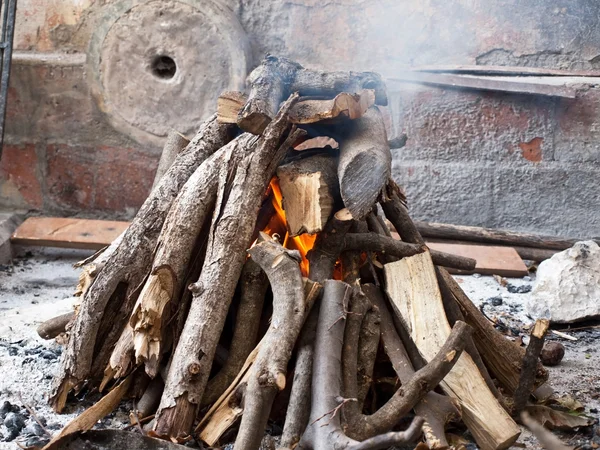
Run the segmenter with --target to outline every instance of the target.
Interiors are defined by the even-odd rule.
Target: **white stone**
[[[539,265],[535,284],[526,306],[529,313],[534,319],[544,317],[558,323],[568,323],[590,318],[600,315],[600,246],[593,241],[583,241],[577,243],[571,248],[556,254],[548,260],[544,261]]]

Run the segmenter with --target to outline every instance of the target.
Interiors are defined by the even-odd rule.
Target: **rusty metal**
[[[0,160],[2,156],[4,137],[6,111],[11,64],[12,58],[13,42],[15,26],[15,21],[17,4],[17,0],[0,0],[0,4],[2,9],[2,22],[0,48],[1,59],[0,80]]]

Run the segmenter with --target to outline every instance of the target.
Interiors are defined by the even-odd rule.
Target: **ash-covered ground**
[[[45,320],[71,310],[75,299],[72,295],[78,279],[78,270],[71,266],[92,252],[71,250],[19,248],[13,265],[0,267],[0,449],[15,449],[19,446],[39,445],[48,439],[46,432],[55,433],[98,398],[97,394],[90,397],[81,397],[79,402],[71,404],[66,414],[55,415],[47,403],[53,375],[57,370],[61,347],[53,341],[43,341],[36,333],[37,326]],[[569,341],[550,334],[548,340],[559,340],[566,348],[565,358],[559,366],[550,368],[550,383],[559,395],[571,395],[585,406],[585,414],[596,418],[600,409],[600,328],[588,328],[577,331],[567,331],[578,341]],[[465,291],[474,302],[490,319],[495,320],[508,336],[527,335],[527,328],[533,321],[524,311],[522,306],[534,282],[532,278],[505,280],[509,283],[504,287],[492,276],[456,276]],[[600,444],[597,426],[583,429],[578,433],[562,434],[563,439],[583,450],[597,448]],[[114,413],[99,423],[97,427],[123,428],[129,424],[128,412],[131,405],[124,404]],[[518,441],[527,448],[540,448],[535,439],[525,431]],[[31,408],[44,427],[40,427],[24,406]]]

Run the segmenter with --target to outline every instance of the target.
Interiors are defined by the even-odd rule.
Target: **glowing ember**
[[[303,235],[292,237],[290,238],[288,233],[286,232],[283,242],[283,247],[290,249],[295,249],[299,251],[302,257],[301,268],[303,276],[308,276],[309,270],[309,263],[306,257],[309,250],[313,248],[316,239],[316,235],[303,234]],[[270,186],[273,193],[273,204],[277,215],[284,227],[286,227],[286,218],[285,211],[283,208],[283,197],[279,185],[278,180],[275,176],[271,181]],[[271,234],[270,226],[263,231],[266,233]]]

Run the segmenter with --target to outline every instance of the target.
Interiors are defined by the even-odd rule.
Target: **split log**
[[[430,450],[443,449],[449,447],[445,432],[445,427],[449,421],[459,419],[461,415],[459,402],[430,390],[425,396],[414,408],[416,414],[424,418],[423,431],[425,440]],[[362,286],[363,291],[379,309],[381,321],[380,327],[383,346],[398,377],[403,386],[407,384],[414,377],[415,371],[403,343],[395,329],[392,316],[380,289],[370,283]]]
[[[450,333],[450,328],[445,313],[430,253],[426,252],[384,265],[386,291],[396,312],[404,321],[418,349],[426,360],[431,360],[439,350]],[[520,430],[490,391],[476,366],[468,354],[463,354],[441,384],[446,393],[460,402],[463,412],[463,419],[479,446],[485,449],[504,449],[510,447],[519,436]]]
[[[234,292],[246,258],[245,249],[249,246],[263,195],[277,167],[290,147],[302,133],[298,130],[291,131],[285,142],[281,144],[282,137],[288,129],[287,112],[298,96],[292,96],[284,105],[276,117],[265,130],[263,136],[257,139],[237,165],[224,172],[219,181],[218,197],[210,232],[207,252],[199,280],[191,287],[194,296],[183,331],[173,355],[154,429],[158,435],[174,437],[185,435],[190,431],[205,389],[217,345]]]
[[[103,368],[106,366],[113,346],[119,336],[130,313],[135,299],[129,298],[145,277],[152,261],[153,252],[165,218],[172,203],[180,189],[195,170],[206,158],[228,142],[232,127],[228,125],[218,124],[215,115],[208,120],[185,150],[181,153],[142,206],[126,232],[116,251],[109,256],[104,267],[98,274],[85,294],[67,346],[62,356],[60,373],[55,377],[50,401],[55,411],[63,411],[68,392],[88,377],[93,361]],[[121,312],[116,315],[106,315],[105,310],[112,297],[115,307],[121,306]],[[110,330],[104,334],[103,341],[97,341],[97,336],[100,330]]]
[[[301,259],[299,252],[284,249],[279,243],[262,233],[262,241],[249,250],[250,257],[267,273],[273,292],[273,313],[270,326],[263,340],[261,348],[253,365],[244,397],[244,411],[235,444],[234,450],[251,450],[259,448],[276,394],[284,389],[286,381],[287,364],[307,314],[312,305],[305,303],[303,281],[299,263]]]
[[[351,290],[350,286],[340,281],[328,280],[325,284],[317,332],[312,387],[312,397],[314,401],[312,405],[309,425],[297,447],[298,450],[317,449],[332,449],[336,450],[347,449],[367,449],[386,448],[392,445],[413,442],[418,438],[423,420],[417,417],[405,433],[390,433],[367,440],[361,443],[346,436],[341,428],[339,410],[353,400],[341,398],[341,359],[345,322],[344,318],[348,300]]]
[[[379,74],[368,72],[325,72],[306,69],[299,64],[284,58],[267,55],[260,65],[248,75],[247,84],[251,87],[248,99],[239,113],[237,123],[240,128],[254,134],[261,134],[267,125],[275,115],[283,99],[292,92],[296,92],[302,96],[323,96],[332,98],[343,92],[356,94],[365,89],[373,89],[375,93],[375,103],[381,105],[387,105],[387,96],[385,86]]]
[[[247,358],[256,346],[261,316],[265,297],[269,284],[267,276],[258,264],[252,259],[248,259],[244,265],[240,279],[240,301],[237,312],[234,330],[229,351],[229,355],[224,365],[218,373],[208,382],[202,405],[207,405],[215,402],[233,381],[242,368]]]
[[[304,233],[313,234],[320,232],[333,212],[334,204],[339,196],[339,186],[337,178],[337,158],[323,155],[316,155],[310,157],[297,160],[281,166],[277,170],[280,188],[283,196],[283,207],[285,211],[288,230],[291,238]]]
[[[542,249],[531,247],[527,247],[510,245],[486,244],[472,241],[443,239],[437,238],[427,238],[427,243],[432,242],[446,244],[458,244],[470,246],[476,245],[487,246],[498,246],[502,248],[505,247],[513,248],[522,259],[536,262],[540,262],[550,258],[560,251],[558,250]]]
[[[582,239],[572,239],[559,237],[509,231],[470,226],[455,225],[424,222],[415,222],[416,226],[423,237],[443,239],[461,240],[475,242],[535,248],[539,249],[564,250],[571,247]],[[595,241],[600,244],[600,238]]]
[[[530,340],[527,346],[524,358],[517,388],[514,395],[513,415],[518,415],[524,408],[535,387],[535,383],[540,354],[544,345],[545,337],[549,329],[550,322],[546,319],[538,319],[535,323],[530,335]]]
[[[338,94],[332,99],[306,97],[300,98],[290,111],[289,117],[292,124],[309,124],[324,121],[330,123],[335,120],[353,120],[362,116],[369,108],[375,104],[375,91],[371,89],[366,89],[354,94],[343,92]],[[217,102],[217,116],[220,123],[236,123],[239,113],[243,108],[248,99],[246,95],[240,92],[228,91],[220,95]]]
[[[443,269],[438,270],[448,288],[452,293],[463,314],[466,322],[474,328],[474,341],[488,369],[504,389],[508,395],[513,395],[519,383],[519,378],[522,368],[522,362],[525,355],[525,350],[515,343],[509,340],[495,329],[492,324],[488,321],[462,290],[460,286],[448,272]],[[535,388],[541,386],[548,378],[548,371],[538,362],[536,374]]]
[[[362,117],[352,122],[351,126],[340,142],[340,151],[338,167],[338,176],[341,195],[345,205],[356,220],[361,219],[368,214],[391,174],[391,153],[387,141],[385,127],[381,113],[376,107],[371,107]]]
[[[167,138],[163,148],[156,172],[152,188],[153,189],[157,186],[161,179],[171,166],[175,160],[178,154],[184,150],[190,142],[187,138],[175,130],[171,128],[167,134]]]
[[[136,364],[144,364],[146,372],[152,378],[156,375],[164,349],[163,343],[165,330],[164,325],[170,322],[172,311],[176,311],[195,242],[205,222],[209,219],[216,200],[219,171],[224,164],[235,164],[256,137],[249,134],[243,134],[220,149],[200,165],[184,185],[175,200],[167,216],[158,240],[150,274],[141,291],[129,321],[133,331],[133,340]]]

